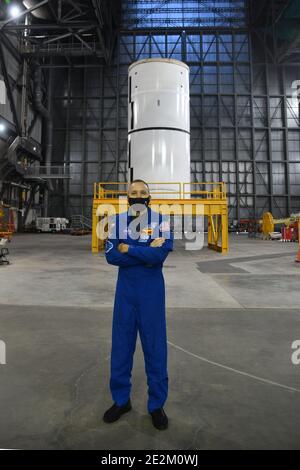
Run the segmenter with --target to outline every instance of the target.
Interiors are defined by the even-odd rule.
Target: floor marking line
[[[260,377],[232,368],[223,364],[222,364],[215,362],[186,350],[175,344],[169,341],[168,340],[168,344],[181,351],[202,361],[230,371],[262,382],[285,389],[291,391],[295,392],[300,393],[300,390],[295,388],[291,387]]]

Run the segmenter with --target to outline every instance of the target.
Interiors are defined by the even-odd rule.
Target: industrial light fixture
[[[0,123],[0,133],[2,133],[6,130],[6,126],[2,123]]]
[[[20,15],[21,11],[20,7],[17,5],[11,5],[9,9],[9,13],[12,18],[16,18]]]

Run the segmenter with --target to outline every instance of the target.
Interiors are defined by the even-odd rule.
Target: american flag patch
[[[151,235],[153,234],[153,229],[151,228],[146,228],[142,230],[142,233],[144,233],[150,236]]]

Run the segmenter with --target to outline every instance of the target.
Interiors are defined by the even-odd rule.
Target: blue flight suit
[[[110,233],[105,245],[105,255],[108,263],[119,267],[115,296],[112,327],[111,371],[110,388],[113,399],[120,407],[130,399],[131,385],[131,374],[138,330],[143,350],[148,388],[148,413],[162,407],[167,399],[168,389],[167,356],[167,341],[165,307],[165,285],[162,270],[163,264],[169,252],[173,250],[173,236],[165,217],[147,207],[148,211],[144,212],[146,227],[150,228],[149,232],[141,231],[146,228],[141,222],[140,227],[140,237],[136,239],[132,238],[130,226],[134,218],[127,211],[114,217],[115,224],[114,233]],[[150,247],[152,239],[162,237],[167,239],[161,247]],[[120,253],[117,248],[119,243],[125,243],[129,245],[128,253]]]

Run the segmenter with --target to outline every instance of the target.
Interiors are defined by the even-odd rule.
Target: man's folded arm
[[[105,256],[108,263],[116,266],[123,267],[134,266],[144,264],[141,260],[129,256],[125,253],[121,253],[117,248],[120,243],[118,239],[114,239],[108,238],[105,244]]]
[[[169,252],[173,250],[173,239],[166,239],[161,247],[141,246],[135,246],[129,245],[128,255],[133,258],[131,259],[136,259],[148,264],[153,264],[151,265],[163,263],[166,259],[169,253]]]

